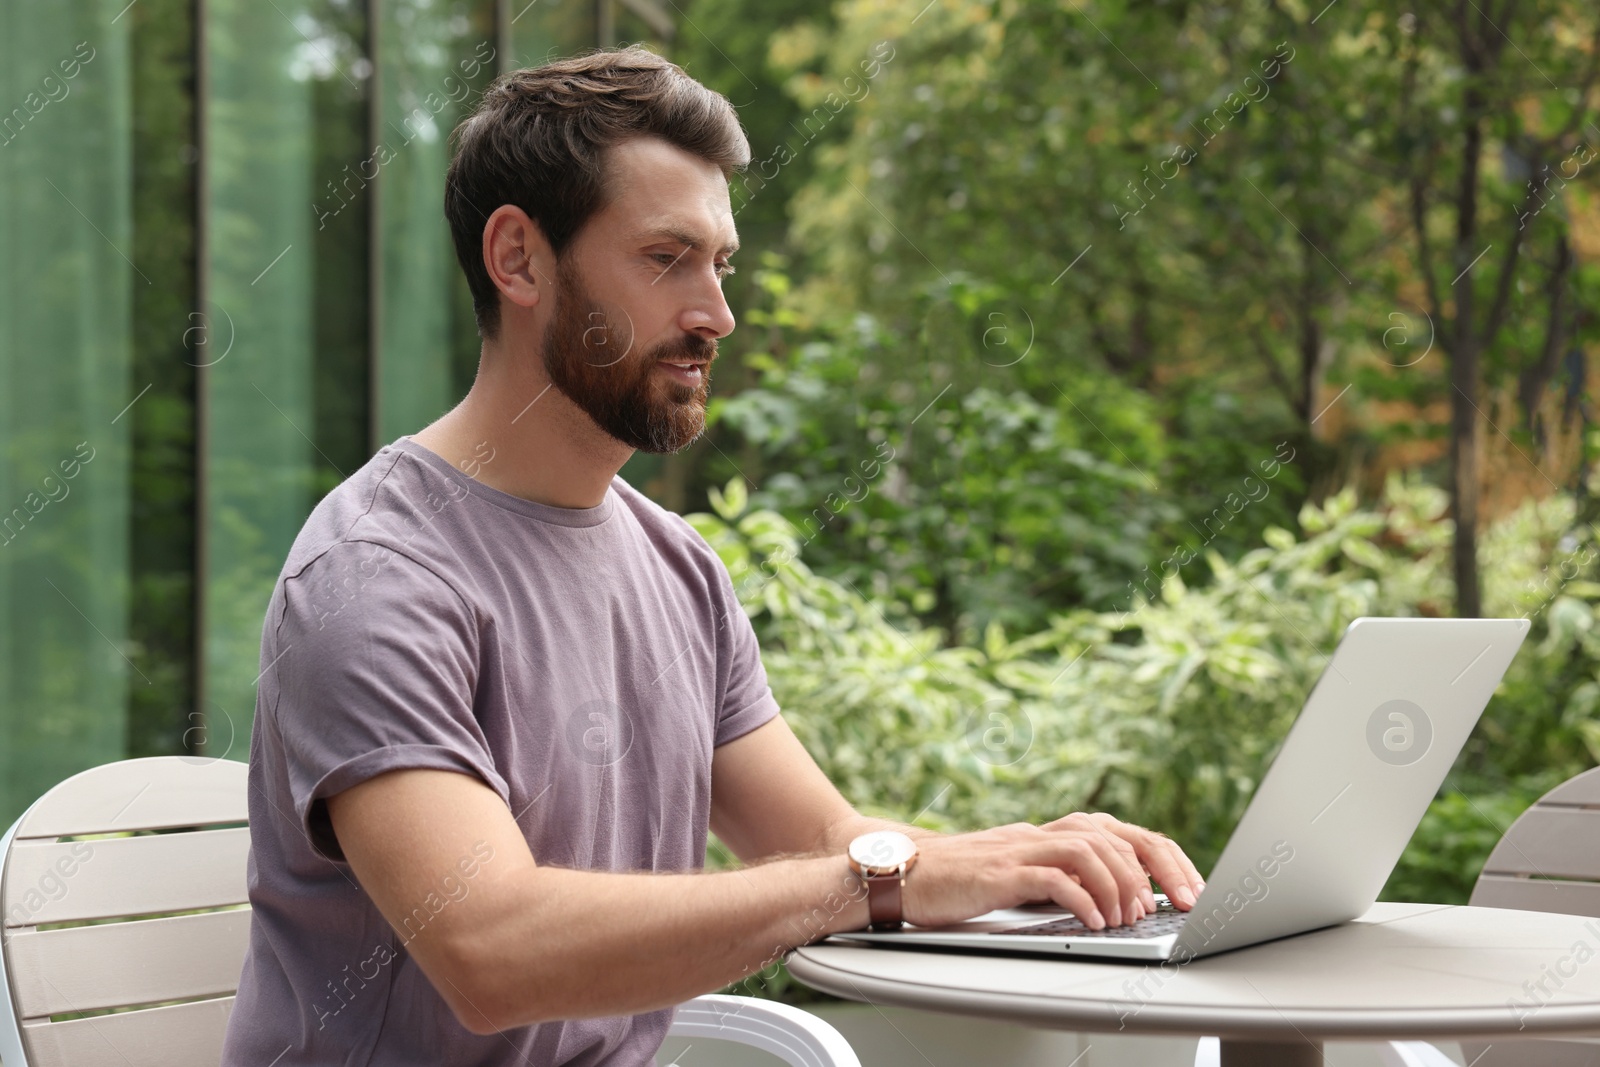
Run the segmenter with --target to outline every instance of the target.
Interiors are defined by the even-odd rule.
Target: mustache
[[[709,365],[716,357],[718,350],[717,339],[709,339],[697,334],[687,334],[674,341],[664,342],[650,352],[651,361],[704,361]]]

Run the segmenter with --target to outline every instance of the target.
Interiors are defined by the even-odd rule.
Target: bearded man
[[[250,944],[224,1050],[228,1067],[354,1064],[593,1065],[648,1063],[668,1030],[673,1005],[739,980],[796,945],[874,922],[946,923],[1029,901],[1054,900],[1095,928],[1135,921],[1153,908],[1152,875],[1180,908],[1192,906],[1200,875],[1170,839],[1099,813],[947,836],[858,814],[786,726],[762,669],[756,637],[718,557],[690,526],[617,476],[633,451],[679,451],[701,434],[717,345],[736,325],[720,288],[738,244],[727,184],[751,154],[731,104],[655,54],[630,47],[502,74],[455,133],[444,207],[473,298],[482,347],[476,382],[458,406],[416,434],[396,439],[318,503],[291,549],[267,609],[250,768]],[[893,839],[918,857],[892,887],[864,878],[846,850]],[[703,871],[710,829],[748,866],[738,871]]]

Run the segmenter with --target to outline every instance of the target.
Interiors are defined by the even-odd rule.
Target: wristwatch
[[[858,836],[849,844],[848,853],[851,869],[861,877],[867,886],[871,931],[895,930],[903,927],[902,908],[902,892],[905,875],[914,866],[918,853],[916,842],[902,831],[880,830]]]

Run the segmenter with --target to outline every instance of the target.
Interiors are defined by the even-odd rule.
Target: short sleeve
[[[719,620],[717,645],[723,697],[718,712],[714,745],[719,746],[736,739],[776,717],[780,710],[770,686],[760,655],[759,643],[750,619],[738,601],[726,568],[708,547],[715,562],[716,584]]]
[[[382,545],[349,540],[331,548],[282,584],[282,613],[275,630],[277,698],[272,722],[281,740],[294,809],[313,848],[333,860],[345,860],[326,813],[326,798],[388,771],[413,768],[452,770],[477,776],[509,802],[508,784],[496,770],[487,739],[473,712],[480,636],[474,611],[449,584],[428,568]]]

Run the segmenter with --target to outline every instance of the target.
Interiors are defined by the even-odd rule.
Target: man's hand
[[[905,920],[920,926],[937,926],[957,922],[993,910],[1037,902],[1052,902],[1075,913],[1090,929],[1136,921],[1156,908],[1149,881],[1153,876],[1180,910],[1191,908],[1204,884],[1198,872],[1178,845],[1163,835],[1118,820],[1103,813],[1077,813],[1041,826],[1019,823],[966,834],[920,839],[917,863],[906,876],[903,899]]]

